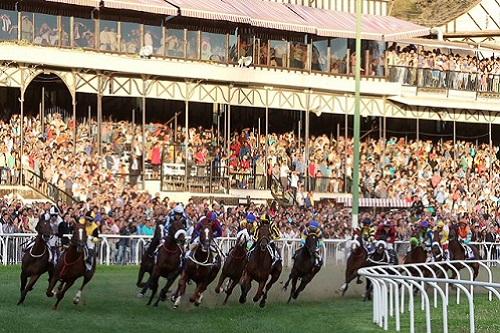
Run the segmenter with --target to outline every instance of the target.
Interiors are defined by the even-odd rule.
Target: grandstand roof
[[[260,0],[99,0],[48,0],[46,1],[90,7],[137,11],[163,15],[242,23],[264,28],[314,34],[326,37],[332,37],[355,38],[355,25],[356,19],[355,14],[321,9],[284,3],[279,3]],[[362,15],[362,39],[381,40],[394,40],[429,35],[429,29],[425,27],[393,17],[385,16]]]

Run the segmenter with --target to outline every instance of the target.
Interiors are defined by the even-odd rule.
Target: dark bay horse
[[[190,298],[190,302],[198,306],[202,303],[203,293],[207,288],[215,279],[221,267],[221,259],[219,255],[215,255],[211,249],[212,243],[214,240],[212,231],[208,228],[204,228],[200,234],[200,242],[190,255],[186,257],[184,267],[182,271],[177,290],[171,299],[174,303],[174,309],[179,306],[181,299],[185,292],[188,281],[194,281],[196,284],[196,290]]]
[[[288,304],[292,299],[297,299],[298,295],[304,290],[306,286],[314,277],[319,271],[320,267],[315,266],[315,256],[318,240],[317,235],[309,234],[306,239],[303,247],[298,250],[294,257],[294,264],[288,279],[282,289],[286,290],[290,282],[292,283],[292,288],[288,300]],[[302,281],[297,289],[297,282],[299,278]]]
[[[450,260],[465,260],[469,259],[466,252],[464,245],[461,244],[458,239],[458,225],[454,224],[450,226],[449,243],[448,247],[450,256]],[[473,272],[473,278],[474,280],[478,277],[480,265],[477,263],[469,263],[468,266],[472,268]],[[478,250],[476,246],[472,245],[466,245],[470,247],[476,260],[482,260]],[[452,264],[458,270],[465,268],[462,264]],[[457,276],[455,270],[452,270],[452,274],[450,278],[454,280]]]
[[[259,227],[259,238],[250,254],[248,261],[243,273],[240,283],[242,293],[239,300],[241,304],[245,303],[248,292],[251,288],[251,284],[253,280],[259,283],[257,292],[253,299],[254,303],[260,300],[259,306],[264,308],[266,301],[268,292],[274,283],[278,280],[282,270],[282,263],[279,261],[273,264],[273,260],[270,247],[271,237],[270,228],[268,224],[264,224]]]
[[[428,257],[427,253],[424,248],[420,245],[415,244],[411,244],[411,246],[410,251],[405,255],[403,263],[406,264],[417,264],[424,263],[427,261]],[[409,268],[409,272],[414,276],[419,276],[419,274],[416,269],[412,268]],[[429,276],[432,274],[422,267],[424,277],[425,276]]]
[[[20,279],[21,281],[21,285],[20,289],[21,295],[17,304],[20,305],[24,302],[28,292],[32,290],[37,281],[44,273],[48,272],[50,282],[54,269],[53,265],[50,261],[50,249],[47,243],[52,233],[52,229],[48,220],[43,220],[41,219],[35,228],[38,233],[32,246],[28,247],[22,258],[22,267]]]
[[[338,289],[343,297],[348,289],[350,283],[356,278],[357,280],[357,284],[361,284],[360,276],[356,273],[359,269],[367,266],[368,253],[365,247],[364,248],[362,237],[358,235],[353,240],[351,246],[351,251],[347,260],[346,266],[345,277],[345,281],[343,285]]]
[[[215,290],[217,294],[221,292],[224,281],[228,278],[228,282],[226,290],[226,296],[224,300],[223,304],[226,304],[228,299],[232,293],[233,290],[240,280],[247,261],[247,240],[244,236],[240,236],[237,240],[236,245],[231,249],[223,266],[221,275],[220,275],[218,283]]]
[[[367,267],[379,266],[390,265],[398,265],[399,261],[397,256],[395,252],[390,252],[395,250],[389,250],[386,246],[385,241],[384,243],[376,245],[375,251],[367,257]],[[366,284],[364,300],[372,300],[372,291],[373,287],[370,279],[367,279]]]
[[[170,227],[169,234],[163,244],[159,249],[156,262],[154,265],[152,273],[148,282],[144,289],[150,288],[152,291],[150,298],[147,304],[150,305],[157,292],[160,277],[167,279],[166,285],[160,292],[160,294],[153,306],[158,306],[159,302],[165,300],[169,289],[181,272],[181,267],[184,250],[183,246],[186,238],[186,232],[183,228],[183,224],[179,221],[175,221]]]
[[[83,277],[83,282],[81,286],[73,300],[75,305],[80,302],[82,291],[85,286],[92,278],[95,272],[96,264],[96,260],[93,260],[93,268],[89,271],[86,270],[85,261],[85,246],[87,239],[87,234],[83,225],[77,224],[74,229],[69,247],[63,252],[58,262],[53,276],[47,290],[47,296],[50,297],[56,295],[57,300],[54,306],[54,310],[57,309],[58,305],[63,298],[66,292],[74,283],[78,278]],[[59,285],[56,291],[55,289],[56,285],[59,281]]]
[[[149,286],[147,282],[143,282],[145,274],[148,272],[150,280],[155,264],[155,252],[160,243],[160,241],[163,236],[163,225],[157,224],[153,237],[147,248],[141,258],[141,261],[139,269],[138,278],[136,284],[137,288],[142,288],[137,297],[143,297],[147,291]]]

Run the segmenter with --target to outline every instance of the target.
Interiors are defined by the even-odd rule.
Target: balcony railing
[[[451,90],[474,92],[477,94],[500,94],[500,74],[493,74],[478,72],[445,71],[438,69],[410,67],[404,66],[390,66],[388,69],[388,80],[391,82],[398,82],[405,86],[409,86],[419,88],[426,88],[446,91],[447,93]]]

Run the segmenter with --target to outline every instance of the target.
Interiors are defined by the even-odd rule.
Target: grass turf
[[[383,332],[371,322],[372,306],[369,302],[364,303],[359,297],[344,298],[324,297],[317,301],[306,291],[303,298],[289,305],[285,304],[278,285],[267,306],[263,310],[252,303],[241,305],[236,303],[240,292],[236,288],[229,305],[221,306],[222,296],[216,296],[210,291],[200,308],[196,308],[187,301],[193,286],[189,287],[183,303],[179,309],[172,311],[170,302],[163,303],[157,308],[145,307],[146,300],[134,297],[137,291],[134,286],[137,267],[99,267],[95,277],[84,292],[81,305],[74,306],[71,301],[77,289],[78,283],[67,293],[57,312],[52,310],[54,299],[45,298],[44,292],[47,285],[46,279],[40,280],[34,291],[29,294],[24,306],[15,306],[19,293],[19,266],[0,268],[0,332],[90,332],[232,332]],[[483,296],[476,300],[477,332],[500,332],[499,318],[500,302],[496,301],[489,303]],[[450,332],[468,332],[468,308],[464,305],[457,306],[452,305],[450,309]],[[438,309],[433,311],[433,332],[441,332],[440,304]],[[416,310],[416,332],[425,331],[425,323],[422,311]],[[409,331],[408,313],[402,317],[402,332]],[[390,322],[390,331],[394,329],[394,318]]]

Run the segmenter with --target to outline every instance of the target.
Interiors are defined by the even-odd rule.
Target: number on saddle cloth
[[[465,260],[474,260],[476,259],[473,251],[471,247],[467,244],[462,244],[463,247],[465,252]]]

